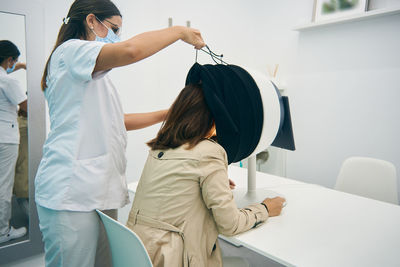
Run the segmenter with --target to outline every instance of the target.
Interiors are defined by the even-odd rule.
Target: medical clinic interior
[[[0,0],[0,267],[269,267],[294,266],[309,267],[400,267],[400,51],[400,0],[394,0],[208,0],[200,1],[186,0]]]

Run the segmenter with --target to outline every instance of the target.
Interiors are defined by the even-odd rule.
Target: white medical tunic
[[[113,209],[122,207],[129,202],[125,173],[126,167],[126,158],[125,153],[127,138],[124,122],[124,115],[118,94],[106,72],[96,73],[92,76],[97,57],[104,43],[98,42],[73,39],[62,44],[55,50],[51,57],[47,79],[47,87],[44,93],[48,103],[50,120],[51,125],[49,134],[43,148],[43,156],[38,169],[35,181],[36,201],[40,206],[57,210],[88,211],[96,209]]]
[[[20,137],[19,134],[19,129],[17,119],[17,114],[18,104],[19,104],[27,99],[27,95],[22,92],[19,82],[15,79],[9,76],[4,68],[0,66],[0,143],[19,144]]]

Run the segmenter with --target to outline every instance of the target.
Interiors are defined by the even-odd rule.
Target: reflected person
[[[23,227],[16,229],[10,226],[11,212],[11,200],[14,181],[16,161],[17,161],[20,138],[17,117],[18,106],[22,110],[27,111],[27,98],[21,89],[19,82],[15,79],[7,75],[22,67],[24,65],[17,64],[20,53],[15,44],[7,40],[1,40],[0,43],[0,243],[2,243],[24,236],[27,230]]]

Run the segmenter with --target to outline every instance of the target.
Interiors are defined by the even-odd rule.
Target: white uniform
[[[126,167],[125,151],[127,138],[124,122],[124,115],[118,94],[106,72],[96,73],[92,75],[98,55],[104,43],[74,39],[65,42],[54,51],[49,64],[46,89],[44,93],[48,103],[51,126],[50,132],[43,148],[43,157],[39,166],[35,181],[35,195],[43,238],[45,243],[46,266],[92,266],[94,261],[98,236],[99,219],[94,210],[98,209],[103,210],[120,208],[129,202],[125,173]]]
[[[51,58],[49,69],[47,88],[44,93],[48,103],[51,126],[50,132],[43,148],[43,156],[35,179],[36,201],[42,207],[55,210],[90,211],[97,209],[113,209],[120,208],[129,202],[125,173],[126,167],[126,161],[125,152],[127,136],[124,124],[124,115],[118,94],[106,72],[97,73],[92,77],[97,57],[104,43],[79,40],[68,40],[56,49]]]
[[[15,168],[18,155],[19,133],[19,129],[17,119],[17,113],[18,105],[28,97],[23,93],[17,80],[10,77],[2,67],[0,67],[0,236],[1,236],[9,232],[9,222],[11,215],[11,204],[12,190],[14,182]]]

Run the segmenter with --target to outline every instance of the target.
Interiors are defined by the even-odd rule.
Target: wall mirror
[[[16,229],[29,230],[29,194],[28,169],[28,146],[27,123],[27,114],[24,110],[20,109],[18,113],[16,112],[20,136],[20,144],[18,145],[18,153],[17,158],[4,146],[0,151],[2,174],[0,174],[0,181],[2,188],[0,191],[0,237],[11,226]],[[10,26],[0,28],[0,40],[7,40],[15,44],[20,52],[15,70],[6,75],[18,81],[21,93],[27,94],[26,79],[26,72],[22,65],[26,63],[25,34],[25,15],[5,13],[0,11],[0,25],[8,25]],[[8,129],[9,112],[0,106],[0,122],[3,128],[0,134],[0,143],[5,142],[3,135],[8,134],[4,131]],[[0,238],[0,247],[2,247],[28,239],[28,230],[24,236],[6,241]],[[3,92],[1,101],[6,101],[8,91]],[[17,165],[11,168],[16,172],[11,178],[10,168],[15,164]],[[3,64],[8,59],[1,58]],[[17,148],[15,143],[10,146]]]
[[[28,1],[20,0],[0,1],[0,22],[2,26],[0,30],[0,40],[8,40],[15,44],[20,52],[18,62],[26,64],[26,70],[22,68],[8,74],[12,78],[18,80],[22,92],[27,94],[28,102],[27,113],[19,112],[18,117],[20,140],[16,170],[16,174],[12,183],[13,193],[10,201],[4,192],[4,183],[0,192],[1,209],[0,220],[1,227],[6,219],[11,227],[17,228],[26,227],[27,233],[18,238],[6,241],[0,243],[0,265],[19,259],[39,253],[43,250],[40,231],[38,225],[38,220],[34,198],[34,179],[42,153],[42,146],[45,139],[45,102],[40,86],[41,76],[45,61],[44,50],[44,41],[43,2],[38,0]],[[9,201],[11,205],[10,213],[11,217],[8,221],[5,207]],[[4,167],[0,172],[5,172]],[[4,157],[6,152],[2,151]]]

